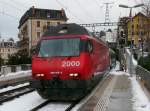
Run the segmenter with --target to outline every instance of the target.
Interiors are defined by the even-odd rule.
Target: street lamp
[[[138,4],[133,6],[129,6],[121,4],[118,6],[124,8],[129,8],[130,10],[130,14],[131,28],[131,38],[130,42],[131,48],[130,46],[131,50],[130,61],[130,73],[132,77],[132,61],[131,63],[132,57],[132,45],[133,47],[132,38],[133,40],[132,33],[132,23],[133,25],[132,16],[132,8],[136,8],[144,6],[144,4]]]

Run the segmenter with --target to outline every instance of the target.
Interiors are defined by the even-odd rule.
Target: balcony
[[[29,38],[25,37],[27,38],[23,38],[23,40],[21,40],[18,42],[18,46],[22,49],[27,48],[29,44]]]

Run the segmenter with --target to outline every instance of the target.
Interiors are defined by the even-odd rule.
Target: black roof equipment
[[[91,33],[86,29],[82,26],[78,25],[74,23],[70,23],[72,24],[60,24],[56,26],[51,26],[47,27],[47,29],[45,33],[44,32],[43,36],[53,36],[68,35],[80,35],[81,33],[81,35],[85,34],[86,35],[91,35]]]

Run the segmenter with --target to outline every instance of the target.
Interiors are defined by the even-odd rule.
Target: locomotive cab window
[[[87,49],[89,53],[92,53],[93,49],[93,46],[91,41],[89,41],[91,40],[87,41]]]
[[[89,40],[84,41],[86,40],[82,41],[81,42],[81,50],[80,48],[81,52],[87,52],[92,53],[93,49],[93,45],[91,41]]]
[[[71,38],[67,39],[52,39],[42,40],[40,44],[39,49],[38,56],[41,57],[48,57],[63,56],[79,56],[80,54],[80,38]]]

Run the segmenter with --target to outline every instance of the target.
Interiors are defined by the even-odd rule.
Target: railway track
[[[88,93],[91,93],[92,90],[88,91],[87,95],[86,96],[81,98],[81,99],[74,101],[70,103],[67,104],[70,104],[69,107],[68,107],[63,111],[70,111],[78,104],[83,100],[89,96],[89,94]],[[47,106],[48,105],[49,105],[54,102],[59,102],[57,101],[52,100],[48,100],[42,103],[30,110],[31,111],[38,111],[39,109],[43,109],[42,108]],[[102,79],[103,81],[104,83],[104,81],[108,76],[109,75],[104,75],[106,76]],[[95,87],[94,85],[92,89]],[[101,80],[101,82],[102,82],[102,81]],[[63,101],[63,103],[64,103],[64,102]]]
[[[46,100],[48,101],[46,101],[42,103],[30,110],[31,111],[37,111],[42,108],[45,107],[53,102],[57,102],[59,101]],[[70,104],[69,107],[68,107],[63,111],[70,111],[83,99],[75,101],[74,101],[70,103],[68,101],[68,104]],[[64,102],[63,101],[63,103],[64,103]],[[54,104],[55,103],[53,103],[53,104]]]
[[[0,93],[0,104],[1,104],[8,101],[23,95],[34,91],[34,89],[30,88],[30,85],[28,85],[26,86],[21,87],[11,90],[10,90]]]

